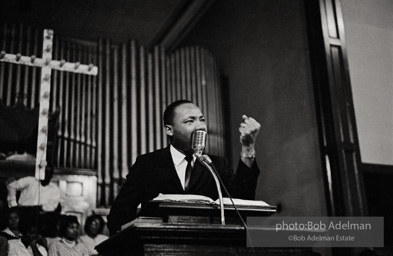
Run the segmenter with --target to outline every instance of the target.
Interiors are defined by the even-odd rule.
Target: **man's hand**
[[[256,139],[256,138],[260,128],[260,125],[254,118],[243,115],[242,117],[243,121],[240,125],[239,129],[240,133],[240,141],[243,146],[248,147],[252,147],[253,149]]]
[[[254,146],[255,144],[256,138],[260,128],[260,124],[253,118],[243,115],[242,117],[243,121],[240,125],[239,132],[240,130],[240,141],[242,145],[241,154],[241,158],[242,162],[246,164],[249,168],[251,168],[254,162],[255,152]]]

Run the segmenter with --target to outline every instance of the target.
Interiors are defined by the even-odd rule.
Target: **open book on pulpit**
[[[200,223],[211,224],[219,222],[220,212],[220,204],[218,199],[214,200],[206,196],[190,194],[159,194],[156,198],[152,199],[140,212],[138,218],[122,226],[122,230],[141,222],[144,223]],[[238,223],[240,214],[244,220],[247,216],[269,216],[277,212],[277,206],[272,206],[261,200],[248,200],[233,198],[233,204],[230,198],[223,198],[225,212],[225,216],[229,222]],[[235,204],[236,208],[232,205]]]
[[[151,201],[156,202],[177,202],[186,203],[201,204],[218,205],[220,204],[219,199],[215,200],[215,201],[207,196],[191,194],[160,194]],[[241,206],[270,207],[270,205],[265,202],[261,200],[248,200],[233,198],[224,197],[223,200],[224,206],[233,206],[234,203],[237,206]]]
[[[147,211],[143,213],[149,213],[144,216],[161,216],[166,221],[170,220],[172,216],[190,216],[204,218],[208,218],[211,223],[215,222],[212,220],[220,216],[220,205],[219,200],[214,200],[206,196],[190,194],[159,194],[158,196],[149,202]],[[277,212],[277,206],[272,206],[261,200],[247,200],[235,198],[231,200],[230,198],[223,198],[225,217],[238,219],[239,214],[244,218],[251,216],[269,216]]]

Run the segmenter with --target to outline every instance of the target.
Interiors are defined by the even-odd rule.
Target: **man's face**
[[[45,170],[45,179],[41,181],[41,184],[44,186],[48,185],[50,182],[53,176],[53,169],[50,169],[48,166]]]
[[[166,125],[166,131],[167,135],[172,137],[172,145],[180,151],[184,153],[188,152],[192,152],[191,145],[191,140],[192,132],[196,130],[202,130],[207,131],[207,127],[205,122],[205,118],[198,107],[191,103],[186,103],[177,107],[174,112],[175,113],[172,125]]]

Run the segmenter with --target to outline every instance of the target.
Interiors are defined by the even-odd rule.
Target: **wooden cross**
[[[43,51],[42,58],[38,58],[35,56],[23,56],[19,53],[15,54],[9,54],[4,51],[0,51],[0,61],[37,67],[41,67],[40,99],[39,119],[37,141],[37,148],[35,168],[35,177],[41,180],[45,178],[45,168],[47,164],[46,159],[48,124],[48,120],[50,96],[50,91],[51,71],[52,69],[77,73],[81,73],[89,75],[98,75],[98,67],[92,64],[86,65],[78,63],[80,62],[73,63],[67,62],[64,60],[59,61],[55,60],[52,60],[53,30],[49,30],[45,29],[43,37]]]

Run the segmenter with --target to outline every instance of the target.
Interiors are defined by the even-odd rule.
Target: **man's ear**
[[[173,127],[170,125],[165,125],[166,134],[169,136],[173,136]]]

